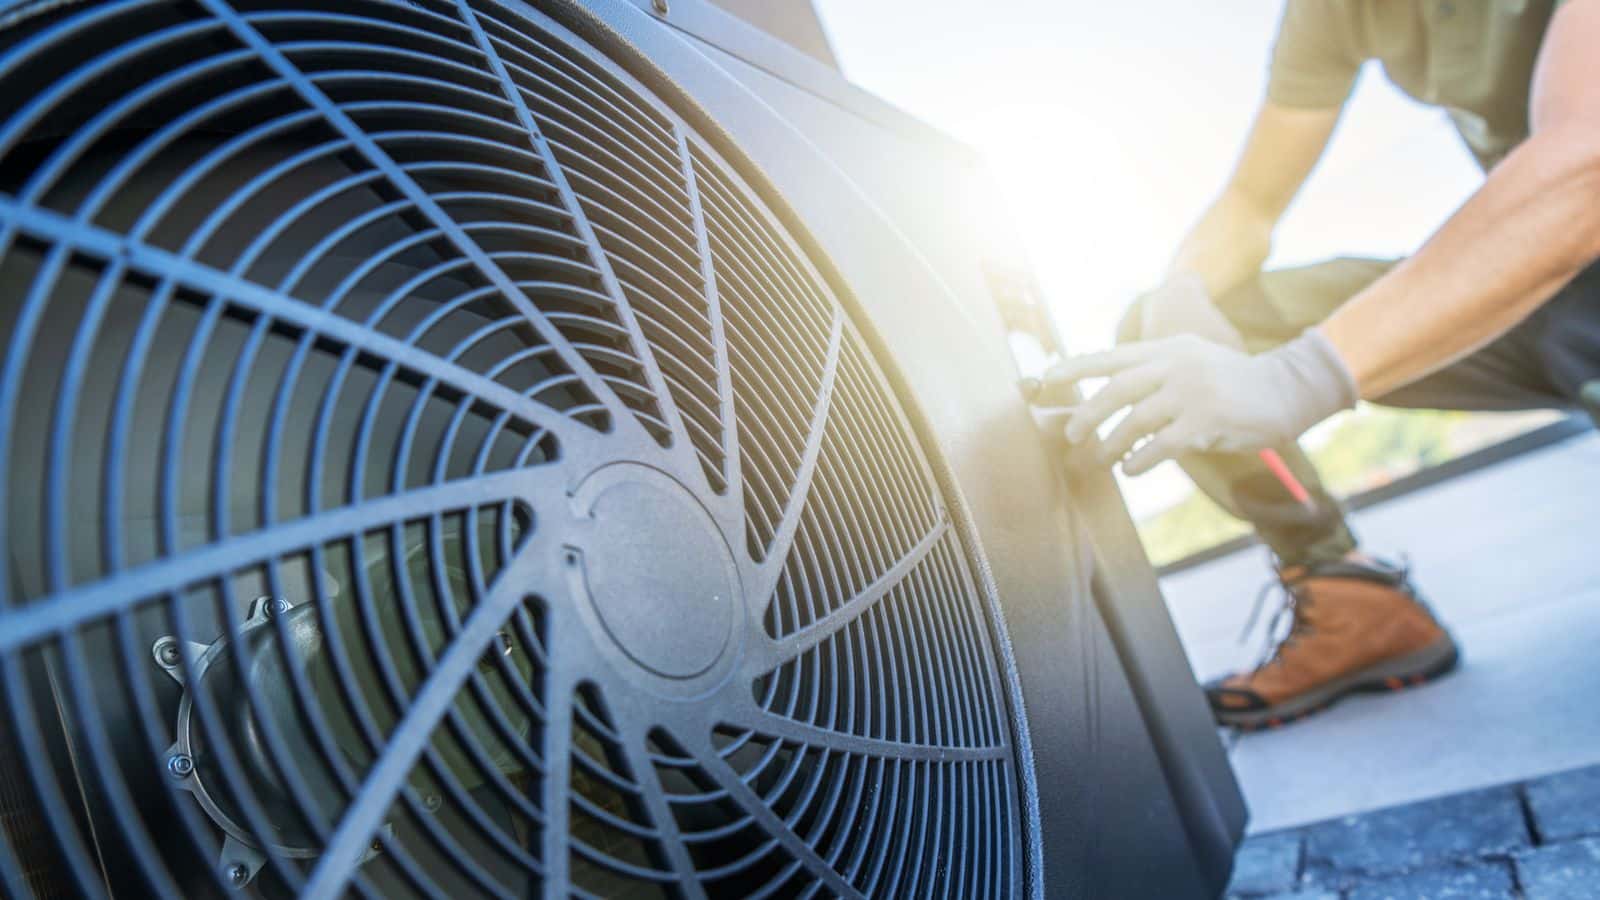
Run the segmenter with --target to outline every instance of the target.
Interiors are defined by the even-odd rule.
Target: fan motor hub
[[[589,475],[574,496],[576,510],[583,520],[565,551],[568,565],[575,568],[578,592],[586,598],[603,633],[627,659],[656,678],[681,681],[700,679],[713,671],[735,645],[743,613],[738,572],[731,550],[714,520],[691,491],[657,469],[637,464],[616,464]]]

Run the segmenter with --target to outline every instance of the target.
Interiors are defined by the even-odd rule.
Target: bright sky
[[[983,151],[991,163],[1072,351],[1106,347],[1122,309],[1135,293],[1155,286],[1180,238],[1226,178],[1264,88],[1267,59],[1283,3],[1266,0],[1143,0],[1131,3],[1062,0],[816,0],[849,79]],[[1369,66],[1328,153],[1279,229],[1271,265],[1307,262],[1338,255],[1399,256],[1414,250],[1481,182],[1481,174],[1440,112],[1410,102]],[[1171,465],[1135,483],[1129,498],[1138,513],[1170,504],[1185,488]]]

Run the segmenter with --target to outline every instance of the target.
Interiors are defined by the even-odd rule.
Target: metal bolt
[[[170,774],[180,779],[188,778],[194,771],[194,760],[186,754],[177,753],[167,759],[167,768]]]
[[[669,0],[653,0],[652,5],[656,14],[663,16],[667,15],[670,11]]]
[[[180,662],[180,654],[176,640],[170,637],[165,637],[158,640],[154,648],[154,655],[159,664],[167,668],[176,667]]]
[[[255,599],[250,606],[251,621],[258,619],[270,619],[292,610],[293,606],[285,598],[264,595]]]
[[[437,811],[441,805],[441,799],[438,795],[430,794],[425,796],[424,801],[424,805],[427,810],[431,812]]]
[[[227,879],[231,886],[236,888],[244,886],[249,880],[250,876],[250,872],[247,866],[242,863],[234,863],[227,868],[225,873]]]

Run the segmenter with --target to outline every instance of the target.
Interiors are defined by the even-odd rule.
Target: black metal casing
[[[702,107],[768,177],[851,291],[903,392],[920,414],[923,440],[940,449],[987,563],[986,576],[1003,609],[1025,702],[1039,815],[1039,897],[1215,897],[1225,885],[1246,819],[1243,800],[1116,486],[1108,473],[1076,469],[1062,478],[1062,449],[1041,438],[1015,386],[1017,372],[1005,336],[1018,325],[1003,318],[997,290],[1032,291],[1028,265],[982,163],[972,150],[850,84],[841,74],[703,0],[676,0],[662,16],[646,0],[585,2]]]

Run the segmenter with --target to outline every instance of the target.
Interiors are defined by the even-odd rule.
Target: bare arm
[[[1339,118],[1341,109],[1297,109],[1266,102],[1260,108],[1237,166],[1220,196],[1205,212],[1181,245],[1172,264],[1172,270],[1198,273],[1212,297],[1221,296],[1257,274],[1270,252],[1272,234],[1281,216],[1318,161]]]
[[[1574,0],[1559,10],[1549,28],[1535,72],[1530,111],[1532,136],[1493,170],[1484,185],[1415,255],[1347,303],[1321,327],[1352,374],[1363,398],[1375,398],[1428,374],[1473,351],[1512,328],[1600,256],[1600,70],[1600,0]]]

